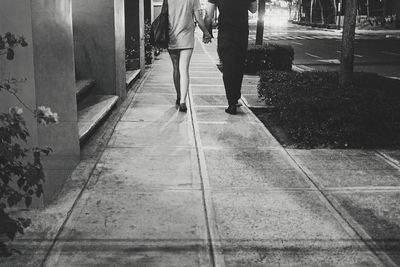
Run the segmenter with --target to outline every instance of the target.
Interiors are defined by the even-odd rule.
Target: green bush
[[[154,48],[151,44],[150,42],[151,28],[151,24],[150,20],[146,20],[145,23],[145,63],[148,65],[153,63],[153,58],[154,60],[153,54]]]
[[[393,80],[369,73],[355,73],[353,86],[346,88],[339,88],[338,83],[339,73],[331,72],[308,72],[302,73],[274,71],[266,71],[261,74],[258,88],[259,94],[263,96],[267,104],[275,107],[273,114],[274,119],[289,137],[296,147],[303,148],[329,147],[336,148],[373,148],[400,147],[400,90],[400,81]]]
[[[0,112],[0,257],[9,257],[16,251],[9,247],[7,240],[13,240],[18,233],[23,234],[25,229],[30,225],[31,221],[27,218],[22,218],[10,215],[10,209],[16,206],[22,201],[27,208],[31,205],[33,197],[41,197],[43,193],[43,185],[45,176],[41,162],[41,155],[47,155],[51,152],[51,148],[41,148],[39,147],[27,148],[29,133],[23,115],[23,109],[16,106],[9,108],[9,112]],[[17,85],[25,80],[9,77],[4,79],[0,80],[0,97],[4,94],[12,95],[27,110],[36,118],[38,124],[46,125],[58,122],[58,115],[52,112],[50,108],[41,106],[34,109],[27,106],[17,94],[18,90]],[[15,50],[18,47],[26,47],[28,44],[23,37],[17,37],[13,34],[9,32],[0,35],[0,66],[2,63],[3,55],[6,55],[6,59],[10,61],[14,60]]]
[[[260,71],[267,70],[273,70],[290,71],[292,68],[292,64],[294,57],[294,51],[292,47],[287,45],[273,44],[268,43],[263,45],[258,45],[250,44],[248,49],[247,56],[245,62],[245,73],[256,73]]]
[[[396,29],[400,29],[400,16],[398,19],[396,16],[395,21],[395,27]]]

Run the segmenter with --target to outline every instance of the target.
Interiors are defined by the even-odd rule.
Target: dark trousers
[[[227,99],[229,105],[235,105],[241,97],[241,86],[243,78],[244,67],[244,63],[246,56],[248,44],[248,32],[241,33],[236,31],[222,31],[220,28],[218,36],[218,51],[219,57],[223,66],[223,78]]]

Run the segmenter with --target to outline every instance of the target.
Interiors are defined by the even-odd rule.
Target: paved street
[[[268,25],[265,25],[264,40],[266,42],[287,44],[293,46],[295,53],[295,57],[294,64],[298,65],[305,70],[337,70],[340,62],[341,38],[341,32],[336,30],[312,29],[308,27],[288,23],[273,27]],[[359,71],[375,72],[385,76],[400,78],[400,31],[375,32],[371,31],[357,31],[356,35],[355,58],[355,69]],[[251,25],[249,41],[254,43],[255,37],[255,24]]]

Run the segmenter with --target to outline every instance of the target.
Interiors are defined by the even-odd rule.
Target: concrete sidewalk
[[[309,160],[314,154],[308,156],[301,151],[286,152],[245,106],[237,116],[229,116],[224,111],[226,101],[221,76],[215,65],[210,62],[212,55],[197,42],[191,69],[191,85],[188,114],[179,113],[173,105],[176,97],[171,77],[171,64],[167,55],[163,54],[120,122],[119,122],[90,184],[65,227],[63,233],[46,262],[48,266],[84,265],[179,266],[259,266],[282,265],[378,266],[391,260],[385,255],[376,256],[380,251],[372,252],[361,239],[358,232],[338,210],[316,181],[296,161],[306,155],[304,164],[315,162]],[[333,172],[326,169],[321,174],[328,175]]]
[[[96,168],[68,218],[64,223],[51,251],[45,257],[45,266],[321,266],[395,266],[400,263],[400,207],[400,174],[396,151],[376,151],[285,150],[281,146],[246,106],[241,107],[237,116],[225,114],[226,100],[221,75],[213,62],[214,52],[197,41],[191,67],[191,83],[188,114],[179,113],[174,106],[176,96],[172,81],[171,64],[167,54],[162,54],[119,122]]]

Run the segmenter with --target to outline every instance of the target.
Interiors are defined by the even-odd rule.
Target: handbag
[[[168,48],[169,40],[169,28],[168,7],[168,0],[164,0],[162,6],[161,12],[158,17],[154,20],[151,26],[150,37],[150,44],[159,48]]]

